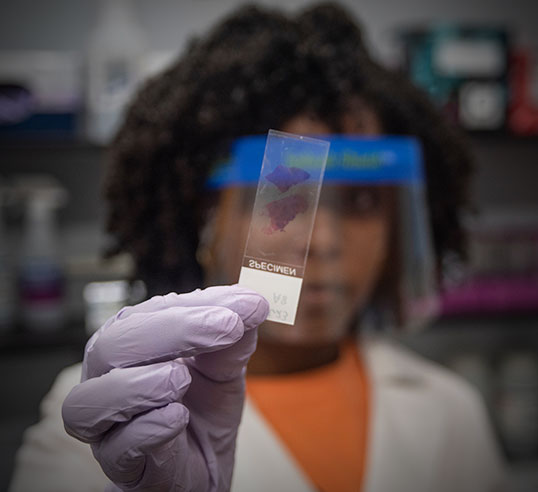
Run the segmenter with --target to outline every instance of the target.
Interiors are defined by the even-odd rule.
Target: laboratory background
[[[16,452],[25,429],[39,419],[39,403],[62,368],[81,360],[86,339],[109,317],[125,305],[145,298],[144,284],[130,281],[133,266],[126,255],[103,261],[107,240],[102,224],[104,210],[100,193],[107,145],[122,116],[125,104],[142,81],[166,66],[198,34],[243,2],[228,0],[46,0],[3,0],[0,7],[0,401],[0,491],[8,487]],[[428,328],[417,332],[395,334],[405,345],[459,373],[476,387],[486,402],[500,444],[510,466],[513,491],[538,491],[538,2],[531,0],[356,0],[342,1],[360,19],[373,52],[384,65],[407,72],[415,84],[425,89],[447,117],[465,130],[475,159],[475,172],[471,190],[474,212],[466,218],[470,250],[468,264],[447,257],[438,319]],[[314,2],[292,0],[258,2],[293,10]]]

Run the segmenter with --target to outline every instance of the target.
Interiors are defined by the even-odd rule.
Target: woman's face
[[[386,259],[389,240],[390,197],[388,190],[378,187],[370,187],[323,185],[313,230],[295,326],[267,322],[260,328],[260,336],[274,341],[293,344],[316,345],[335,342],[345,336],[356,313],[369,299],[378,281]],[[237,282],[250,221],[252,202],[244,196],[252,197],[254,193],[237,188],[225,190],[221,195],[214,219],[211,234],[210,261],[206,262],[208,283]],[[282,131],[299,134],[328,134],[331,130],[322,123],[305,116],[298,116],[282,127]],[[378,121],[372,116],[368,128],[358,127],[365,120],[344,119],[344,131],[349,134],[380,134]]]

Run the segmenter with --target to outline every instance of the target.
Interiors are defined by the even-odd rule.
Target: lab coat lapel
[[[362,492],[428,492],[441,490],[433,479],[442,457],[437,455],[446,424],[443,420],[443,410],[436,401],[435,392],[421,372],[423,366],[403,348],[396,348],[383,339],[366,339],[362,338],[359,345],[370,382],[370,416],[365,473]],[[247,398],[237,443],[236,462],[232,491],[237,492],[256,490],[262,492],[280,490],[299,492],[315,491],[314,487],[251,401]]]
[[[436,450],[440,448],[439,443],[441,439],[443,422],[433,394],[420,370],[415,359],[404,350],[395,348],[385,341],[371,339],[361,341],[360,349],[364,358],[370,381],[370,419],[366,473],[363,483],[363,492],[424,492],[434,490],[433,476],[437,461]]]
[[[315,488],[298,465],[293,457],[264,418],[247,396],[244,408],[242,420],[239,429],[236,450],[234,473],[231,488],[232,492],[250,492],[254,490],[258,492],[291,491],[296,492],[315,492]]]

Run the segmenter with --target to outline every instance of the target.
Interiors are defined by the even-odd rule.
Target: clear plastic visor
[[[300,266],[306,252],[305,268],[301,273],[303,282],[294,325],[267,322],[261,332],[263,336],[299,343],[317,343],[336,339],[357,324],[366,323],[382,330],[398,328],[412,329],[422,326],[437,311],[435,263],[431,243],[428,213],[424,197],[420,152],[415,152],[411,166],[408,159],[400,165],[394,157],[394,139],[353,139],[337,137],[349,144],[356,156],[355,163],[349,158],[337,173],[335,159],[340,147],[331,145],[327,170],[320,194],[308,249],[300,238],[309,232],[309,217],[298,212],[283,229],[260,235],[254,242],[257,249],[252,255],[259,258],[265,255],[269,263],[274,256],[281,263]],[[213,268],[208,274],[207,283],[237,282],[244,262],[245,247],[251,230],[257,183],[239,179],[235,178],[212,188],[218,196],[212,222]],[[371,144],[375,141],[377,155],[389,156],[390,174],[383,166],[382,159],[374,166],[375,158]],[[399,146],[402,142],[416,150],[416,142],[411,139],[396,139]],[[252,158],[253,176],[260,173],[260,162]],[[368,155],[367,160],[360,158],[361,147]],[[286,233],[290,239],[283,240]]]

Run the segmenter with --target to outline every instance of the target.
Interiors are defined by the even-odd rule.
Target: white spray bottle
[[[19,275],[20,311],[22,325],[30,331],[39,332],[48,332],[60,330],[64,326],[65,320],[64,289],[64,277],[55,218],[56,210],[66,202],[66,191],[46,177],[42,179],[34,179],[32,183],[22,187],[26,202],[26,213],[21,252]]]

